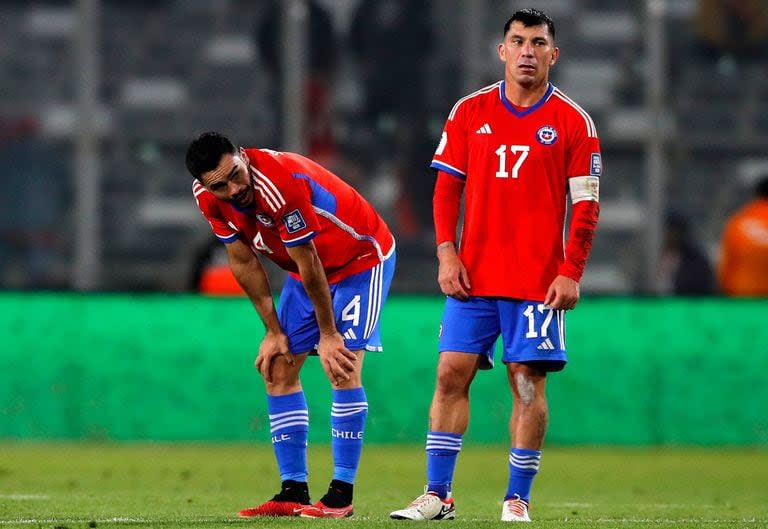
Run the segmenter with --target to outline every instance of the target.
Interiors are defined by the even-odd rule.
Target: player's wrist
[[[572,265],[566,262],[560,267],[558,271],[558,275],[572,280],[577,283],[580,282],[583,271],[578,269],[575,265]]]
[[[340,334],[336,328],[335,326],[331,328],[329,327],[320,329],[320,337],[321,339],[331,337],[333,337]]]
[[[437,245],[436,250],[438,257],[442,254],[447,253],[445,252],[456,254],[456,247],[454,241],[444,241]]]
[[[284,334],[281,328],[279,326],[277,327],[271,327],[273,328],[267,327],[266,330],[265,334],[271,336],[279,336]]]

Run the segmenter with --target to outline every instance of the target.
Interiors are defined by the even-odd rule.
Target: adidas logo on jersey
[[[546,338],[537,348],[539,350],[554,350],[554,346],[550,339]]]
[[[357,337],[356,334],[352,328],[349,328],[343,335],[346,339],[350,340],[354,340],[358,338]]]
[[[491,128],[489,124],[486,123],[476,131],[476,134],[491,134],[492,132]]]

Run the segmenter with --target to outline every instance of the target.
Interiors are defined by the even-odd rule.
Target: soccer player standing
[[[547,15],[533,8],[516,11],[505,24],[498,54],[504,66],[504,79],[458,100],[450,113],[431,166],[439,172],[433,201],[440,288],[448,296],[441,325],[436,387],[431,406],[427,443],[427,488],[407,508],[390,513],[393,519],[448,519],[456,517],[451,490],[455,465],[469,417],[469,387],[477,371],[493,366],[493,349],[499,334],[513,400],[510,424],[509,480],[501,515],[502,521],[530,521],[528,512],[532,482],[538,470],[548,417],[545,387],[548,372],[563,370],[566,363],[564,311],[574,308],[579,298],[579,282],[589,253],[599,213],[598,190],[602,167],[598,136],[591,117],[549,81],[549,70],[558,60],[554,24]],[[463,229],[457,254],[456,230],[462,193],[466,193]],[[573,206],[567,246],[563,240],[568,192]]]
[[[213,131],[201,135],[188,146],[186,166],[194,177],[193,192],[198,205],[217,238],[225,244],[232,273],[251,300],[267,331],[260,345],[256,364],[266,384],[272,443],[282,480],[281,490],[271,501],[240,511],[241,517],[270,516],[299,516],[315,518],[339,518],[352,515],[353,486],[362,448],[364,427],[368,406],[361,379],[364,351],[381,351],[379,316],[387,295],[395,267],[395,241],[387,226],[369,203],[340,178],[303,156],[260,149],[237,149],[229,139]],[[308,408],[298,374],[308,354],[315,351],[333,387],[331,427],[334,474],[327,493],[315,505],[310,504],[307,461]],[[289,273],[275,309],[267,276],[258,256],[267,257]]]

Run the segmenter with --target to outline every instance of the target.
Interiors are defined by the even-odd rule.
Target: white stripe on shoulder
[[[555,88],[553,94],[569,105],[580,114],[585,121],[586,124],[588,137],[592,137],[597,138],[597,133],[595,125],[589,114],[581,107],[566,95],[558,88]]]
[[[269,204],[271,208],[275,211],[281,207],[281,204],[279,200],[272,191],[272,189],[267,187],[264,181],[257,176],[254,176],[254,186]]]
[[[493,84],[480,89],[458,100],[452,109],[448,117],[448,120],[452,121],[460,105],[466,101],[479,95],[487,93],[494,90],[499,87],[502,81],[498,81]]]
[[[282,206],[286,204],[286,202],[282,195],[275,185],[265,174],[261,172],[257,169],[255,167],[251,166],[257,176],[255,179],[263,185],[268,194],[272,195],[278,205]]]
[[[196,197],[201,193],[207,189],[196,179],[193,179],[193,186],[192,188],[194,196]]]
[[[274,202],[270,195],[267,194],[262,186],[257,184],[253,186],[256,189],[273,212],[277,212],[279,208]]]

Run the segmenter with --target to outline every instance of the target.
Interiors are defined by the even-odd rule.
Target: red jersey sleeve
[[[599,216],[599,180],[603,170],[599,142],[592,118],[584,120],[577,119],[573,140],[568,149],[567,171],[566,175],[569,179],[569,185],[573,207],[568,239],[565,251],[565,260],[559,268],[558,273],[580,282],[590,251]]]
[[[233,242],[239,238],[239,231],[232,225],[226,221],[220,211],[218,202],[199,181],[194,180],[193,185],[193,194],[198,207],[203,215],[210,225],[214,235],[222,242],[229,243]]]
[[[433,211],[436,240],[438,246],[444,242],[456,242],[456,231],[458,220],[462,194],[466,182],[449,175],[442,171],[438,171],[438,175],[434,191],[433,200]]]
[[[269,215],[273,217],[283,243],[287,247],[300,245],[308,242],[318,234],[320,228],[319,223],[311,202],[311,191],[306,180],[300,178],[296,178],[272,156],[266,153],[258,158],[258,165],[253,165],[254,183],[256,190],[262,197],[270,210]]]
[[[565,251],[565,260],[559,267],[558,274],[571,278],[577,282],[581,280],[592,245],[594,234],[596,230],[599,216],[599,202],[590,200],[585,200],[574,204],[567,245]]]
[[[446,122],[437,148],[431,164],[432,168],[445,172],[465,181],[468,163],[468,148],[465,123],[466,115],[466,105],[462,105],[462,101],[459,101],[452,110]]]
[[[600,149],[599,139],[590,118],[586,123],[579,118],[574,127],[574,134],[567,150],[566,173],[566,178],[586,176],[601,177],[603,167]]]

